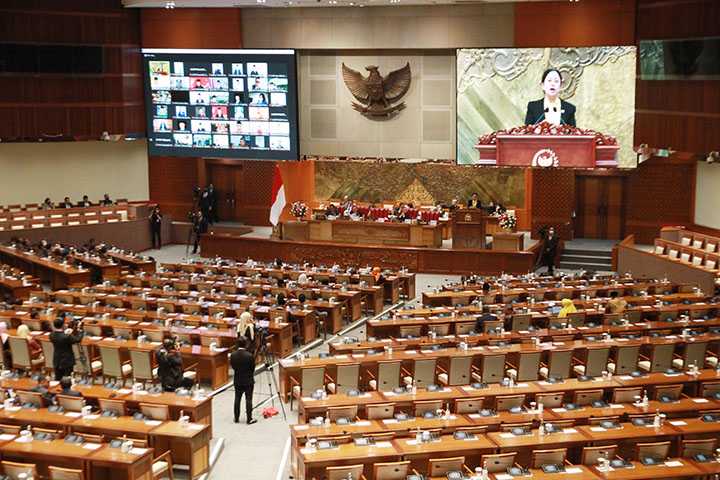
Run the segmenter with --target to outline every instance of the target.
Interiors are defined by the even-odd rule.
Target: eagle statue
[[[359,72],[348,67],[343,62],[342,66],[344,82],[352,94],[361,103],[351,102],[354,109],[369,117],[386,117],[394,114],[405,107],[404,101],[395,105],[390,105],[405,95],[409,89],[411,80],[411,73],[409,63],[397,70],[390,72],[385,78],[378,72],[378,66],[369,65],[364,68],[370,73],[366,78]]]

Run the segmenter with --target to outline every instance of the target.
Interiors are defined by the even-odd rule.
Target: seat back
[[[552,350],[549,355],[548,377],[564,379],[569,377],[572,358],[573,350]]]
[[[698,454],[704,454],[710,456],[714,454],[717,443],[717,438],[707,438],[705,439],[698,439],[692,440],[684,439],[681,443],[681,458],[692,458]]]
[[[407,478],[410,465],[410,461],[408,459],[407,461],[391,462],[375,463],[373,466],[373,478],[376,480],[404,480]]]
[[[104,376],[116,378],[123,378],[122,368],[122,364],[120,356],[120,349],[116,347],[102,346],[101,344],[99,347],[102,363],[103,364],[102,368]]]
[[[540,468],[544,465],[553,465],[564,464],[567,453],[567,448],[558,448],[560,449],[534,450],[532,453],[531,468]]]
[[[462,456],[458,457],[435,459],[431,458],[428,461],[428,476],[433,477],[446,476],[449,472],[456,471],[462,472],[464,462],[466,457]]]
[[[659,400],[663,397],[668,397],[674,401],[679,399],[683,388],[683,384],[675,384],[673,385],[659,385],[654,388],[654,399]]]
[[[378,364],[377,389],[379,391],[390,391],[399,386],[401,363],[400,361],[380,361]]]
[[[102,328],[100,325],[94,324],[86,324],[84,327],[85,333],[89,335],[98,336],[102,336]]]
[[[324,367],[316,367],[314,368],[303,368],[301,374],[301,391],[303,396],[308,396],[318,390],[324,390],[324,378],[325,372]]]
[[[512,467],[514,465],[517,452],[509,452],[507,453],[482,455],[480,462],[481,466],[485,467],[489,473],[497,473],[506,472],[508,468]]]
[[[164,421],[169,419],[169,406],[165,405],[145,403],[140,403],[140,409],[142,414],[151,419]]]
[[[372,404],[366,406],[366,415],[369,420],[380,419],[390,419],[394,417],[395,403],[384,403],[382,404]]]
[[[53,360],[54,354],[54,346],[50,340],[46,339],[40,339],[40,346],[41,344],[44,360],[44,367],[50,371],[54,370]]]
[[[13,368],[25,368],[30,369],[32,366],[30,351],[27,339],[21,337],[9,336],[8,341],[12,358]]]
[[[690,342],[685,344],[683,365],[686,369],[691,365],[695,365],[699,368],[703,368],[705,364],[705,359],[708,342]]]
[[[43,396],[41,393],[37,392],[21,391],[17,391],[16,393],[22,404],[31,404],[37,408],[41,408],[43,404]]]
[[[129,352],[132,366],[133,376],[136,380],[145,381],[154,381],[152,362],[152,351],[130,349]]]
[[[521,394],[517,395],[505,395],[496,397],[496,411],[506,411],[512,408],[517,407],[521,407],[525,400],[525,394]]]
[[[569,325],[573,327],[577,327],[584,326],[586,316],[585,312],[574,312],[568,314],[566,318]]]
[[[132,333],[132,329],[125,327],[119,327],[115,326],[117,327],[113,327],[113,336],[118,337],[120,337],[124,339],[132,339],[133,335]]]
[[[538,379],[540,362],[542,353],[540,352],[520,352],[517,370],[517,382],[534,381]]]
[[[82,375],[92,374],[92,360],[90,356],[90,351],[88,345],[82,345],[77,343],[72,345],[73,350],[75,359],[74,372]]]
[[[162,342],[164,339],[164,331],[160,330],[146,329],[148,330],[142,330],[143,335],[147,336],[147,340],[154,342]]]
[[[667,441],[665,442],[643,443],[638,443],[636,446],[636,459],[641,460],[646,457],[650,457],[662,459],[666,459],[669,454],[671,442]]]
[[[472,362],[472,356],[454,356],[450,358],[450,362],[448,376],[448,385],[466,385],[470,383]]]
[[[473,332],[475,327],[475,322],[457,322],[455,325],[455,333],[459,335],[469,334],[472,330]]]
[[[351,406],[332,407],[328,407],[327,412],[327,416],[331,422],[336,422],[338,418],[346,418],[352,421],[357,417],[358,409],[358,405],[349,405]]]
[[[414,370],[413,377],[418,387],[425,387],[428,385],[436,383],[436,366],[437,360],[433,357],[428,359],[419,359],[414,361]]]
[[[504,320],[488,320],[490,321],[485,321],[483,324],[483,333],[490,333],[494,332],[499,331],[504,324]]]
[[[48,471],[50,480],[85,480],[83,469],[72,469],[54,466],[48,466]]]
[[[342,364],[337,366],[337,370],[336,389],[337,393],[346,394],[348,390],[357,390],[358,388],[359,380],[360,364]]]
[[[364,468],[364,464],[356,464],[358,465],[340,466],[330,466],[326,467],[326,476],[327,480],[345,480],[349,478],[356,479],[360,479],[363,474]]]
[[[613,395],[612,399],[613,403],[630,403],[635,401],[637,397],[642,396],[642,387],[623,387],[621,388],[617,388],[613,391]]]
[[[650,372],[663,372],[673,367],[672,366],[673,355],[675,347],[674,342],[669,344],[653,344],[652,350]]]
[[[607,365],[610,351],[608,347],[601,347],[599,348],[588,348],[587,351],[585,370],[584,374],[587,376],[596,377],[601,375],[603,371],[607,371]]]
[[[469,398],[455,399],[455,405],[454,409],[455,413],[460,414],[467,414],[476,413],[481,410],[484,402],[484,397],[475,397]]]
[[[720,382],[708,382],[706,383],[701,383],[701,393],[702,397],[712,397],[716,395],[714,394],[720,393]]]
[[[628,374],[637,370],[639,351],[640,347],[637,345],[628,345],[626,346],[618,346],[616,352],[616,360],[615,375],[621,375]]]
[[[574,395],[574,403],[579,406],[583,406],[591,404],[595,401],[603,400],[604,393],[602,389],[595,389],[593,390],[586,390],[576,391]]]
[[[404,338],[409,336],[416,337],[421,336],[422,326],[418,325],[407,325],[405,326],[400,326],[399,330],[400,334],[400,337]]]
[[[515,314],[512,318],[511,325],[511,329],[516,332],[521,331],[525,331],[529,330],[531,324],[532,316],[531,314]]]
[[[617,445],[605,445],[601,446],[584,446],[581,455],[581,464],[587,466],[593,466],[598,465],[599,459],[604,458],[611,460],[615,457],[618,449]]]
[[[506,354],[502,353],[501,354],[487,355],[483,355],[482,360],[482,371],[481,369],[482,380],[487,383],[498,383],[505,377],[505,366]]]
[[[543,404],[544,408],[554,408],[561,407],[563,402],[563,393],[540,393],[535,396],[537,404]]]
[[[2,465],[3,471],[9,477],[14,480],[18,479],[21,474],[25,474],[29,478],[37,478],[38,475],[36,465],[32,464],[14,462],[3,460],[0,464]]]
[[[83,397],[79,397],[66,395],[62,395],[58,394],[55,398],[60,406],[65,410],[75,412],[80,412],[85,405],[85,400]]]
[[[113,412],[119,416],[123,416],[126,415],[126,410],[125,401],[121,400],[109,399],[98,398],[99,407],[102,412],[109,411]]]
[[[413,404],[414,409],[414,413],[416,417],[422,417],[425,413],[430,412],[434,413],[438,410],[442,408],[443,404],[443,400],[430,400],[426,401],[415,401]]]

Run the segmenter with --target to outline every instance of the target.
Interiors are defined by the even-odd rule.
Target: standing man
[[[194,220],[193,229],[195,238],[194,243],[193,254],[197,253],[200,239],[200,236],[208,231],[208,221],[205,214],[201,211],[196,214],[195,222]]]
[[[218,212],[217,205],[218,207],[218,201],[217,192],[214,188],[214,186],[211,182],[208,187],[208,192],[210,208],[210,212],[209,223],[216,223],[219,221]]]
[[[478,194],[476,192],[472,193],[471,197],[467,202],[467,208],[481,208],[481,202],[480,202]]]
[[[239,337],[237,345],[237,350],[230,355],[230,363],[234,371],[234,386],[235,390],[234,409],[234,422],[239,423],[241,397],[245,394],[245,403],[246,419],[248,426],[257,422],[257,420],[252,418],[252,406],[254,383],[255,359],[252,353],[247,350],[248,344],[246,337]]]
[[[64,317],[57,317],[53,323],[53,330],[49,338],[54,347],[53,362],[53,366],[56,380],[59,381],[63,378],[72,375],[75,363],[75,356],[73,350],[73,344],[81,342],[81,336],[69,328],[65,329],[65,324]]]
[[[158,205],[153,210],[149,218],[150,222],[153,248],[162,249],[161,234],[162,216]],[[157,239],[157,248],[156,245],[156,237]]]
[[[550,227],[547,232],[543,240],[540,257],[540,266],[546,266],[549,275],[554,275],[554,269],[558,246],[559,241],[557,236],[556,236],[554,227]]]

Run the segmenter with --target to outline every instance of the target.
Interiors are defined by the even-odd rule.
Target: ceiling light
[[[165,8],[168,9],[174,9],[176,5],[174,0],[169,0],[165,2]]]

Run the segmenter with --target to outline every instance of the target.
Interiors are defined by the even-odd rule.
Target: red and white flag
[[[272,196],[271,194],[272,201],[269,220],[273,226],[277,225],[286,202],[284,187],[282,178],[279,167],[275,164],[274,176],[272,186]]]

